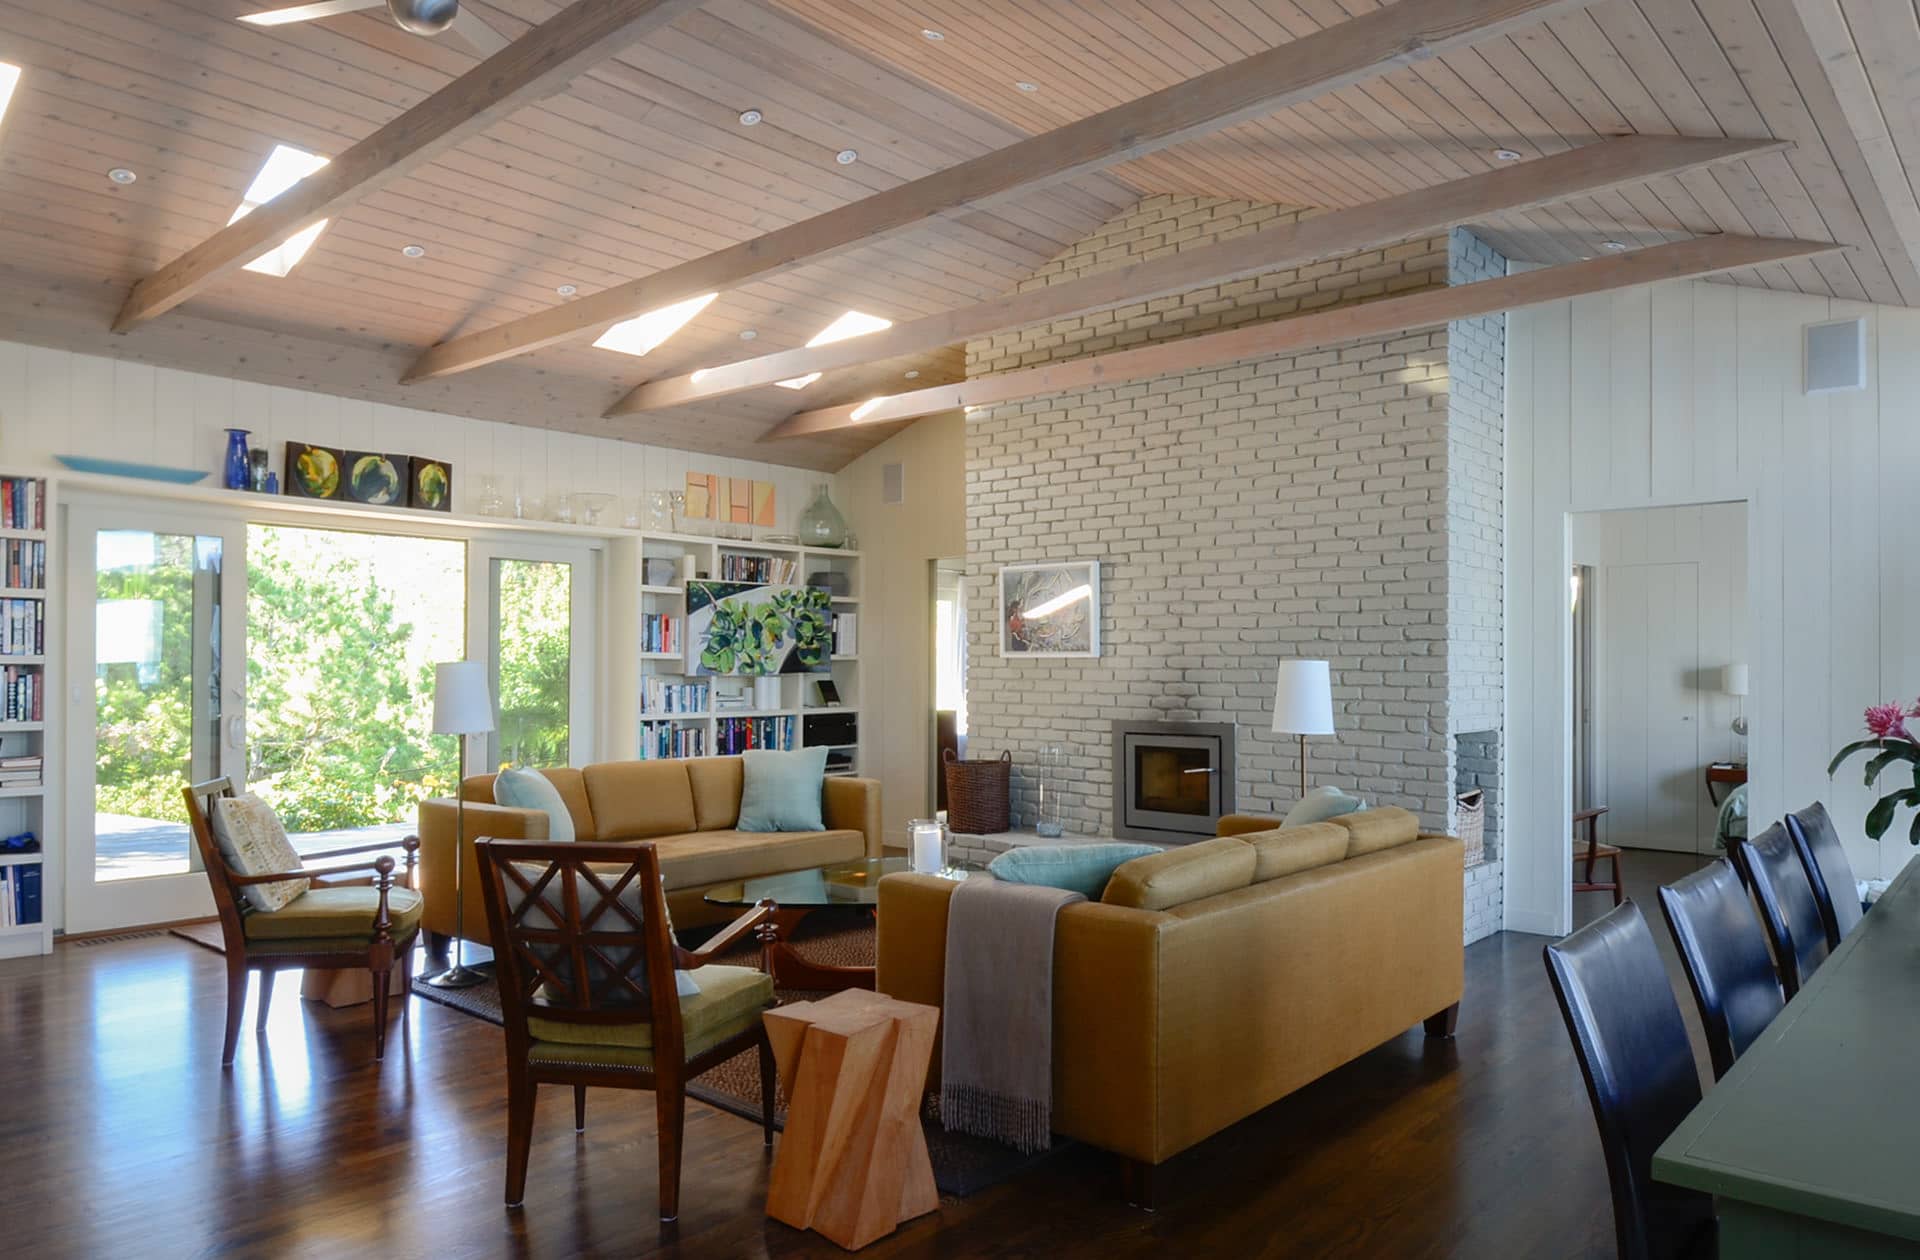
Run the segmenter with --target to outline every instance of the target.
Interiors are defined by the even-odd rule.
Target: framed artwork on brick
[[[1099,565],[1096,561],[1002,566],[998,575],[999,656],[1005,657],[1098,657],[1100,608]]]

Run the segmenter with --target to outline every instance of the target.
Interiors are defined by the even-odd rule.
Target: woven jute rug
[[[964,1198],[1017,1175],[1047,1159],[1071,1143],[1056,1136],[1054,1149],[1028,1156],[994,1142],[962,1134],[949,1134],[930,1113],[922,1118],[937,1186],[943,1195]],[[871,921],[850,924],[829,916],[815,916],[803,924],[789,944],[803,958],[819,965],[872,966],[875,958],[875,932]],[[712,1068],[688,1084],[689,1096],[758,1124],[761,1116],[757,1051],[748,1051]],[[491,981],[463,990],[438,990],[416,978],[414,994],[499,1026],[504,1022],[497,985]],[[715,960],[728,965],[759,966],[759,947],[748,942]],[[776,1000],[782,1004],[826,996],[816,991],[777,989]],[[785,1128],[787,1100],[783,1090],[776,1097],[775,1127]]]

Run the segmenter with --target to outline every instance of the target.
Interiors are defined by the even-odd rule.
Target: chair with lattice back
[[[677,1218],[686,1085],[690,1079],[750,1048],[758,1048],[765,1138],[771,1145],[775,1068],[760,1016],[774,1001],[772,979],[759,969],[707,963],[754,931],[763,913],[745,915],[694,955],[674,944],[655,845],[491,840],[478,841],[484,900],[494,948],[506,1035],[509,1142],[505,1200],[515,1206],[524,1196],[537,1090],[542,1083],[574,1086],[577,1127],[583,1128],[587,1086],[653,1090],[657,1099],[661,1220]],[[684,971],[697,992],[682,992],[676,972]]]

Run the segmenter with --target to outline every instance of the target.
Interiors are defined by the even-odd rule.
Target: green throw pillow
[[[1286,828],[1325,821],[1366,808],[1364,799],[1346,795],[1337,786],[1311,789],[1288,813],[1281,824]]]
[[[501,806],[545,812],[549,817],[548,840],[574,842],[576,833],[573,819],[556,787],[543,775],[535,771],[523,769],[506,769],[497,775],[494,785],[495,802]]]
[[[743,753],[743,788],[736,830],[744,832],[823,831],[823,792],[827,747],[823,746],[792,751],[753,750]]]
[[[1038,885],[1082,893],[1090,899],[1098,900],[1115,868],[1131,860],[1160,853],[1159,846],[1134,843],[1081,843],[1063,845],[1018,847],[1000,854],[989,863],[988,871],[1004,882]]]

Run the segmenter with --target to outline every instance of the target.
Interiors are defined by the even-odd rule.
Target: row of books
[[[710,683],[668,683],[661,678],[649,676],[643,680],[641,706],[643,713],[704,713],[710,706]]]
[[[0,670],[0,722],[38,722],[44,720],[43,704],[44,676],[40,670],[15,665]]]
[[[44,653],[45,619],[45,600],[32,598],[0,599],[0,656],[37,655]]]
[[[678,725],[660,722],[648,722],[641,725],[640,756],[644,759],[664,759],[706,756],[706,733],[703,727]]]
[[[8,539],[0,553],[0,565],[4,565],[4,581],[0,581],[0,585],[20,589],[44,589],[46,585],[46,543],[38,540]]]
[[[682,633],[678,617],[668,614],[642,614],[642,652],[679,652],[682,648]]]
[[[44,530],[46,526],[46,483],[41,478],[0,478],[0,528],[19,530]]]
[[[42,873],[40,863],[0,868],[0,928],[40,923],[42,919]]]
[[[799,563],[792,558],[731,554],[721,556],[719,571],[720,580],[769,584],[797,583],[799,573]]]
[[[719,755],[732,755],[751,749],[791,749],[794,745],[797,719],[790,717],[728,718],[720,719],[716,725],[716,745]]]
[[[40,754],[0,757],[0,788],[41,786],[44,770],[44,759]]]
[[[857,654],[857,615],[849,612],[833,612],[832,617],[832,653],[837,656]]]

